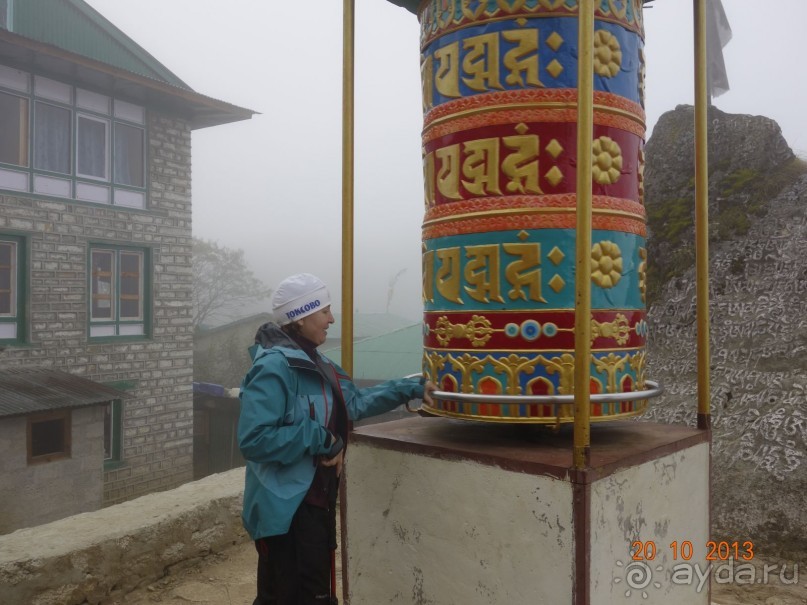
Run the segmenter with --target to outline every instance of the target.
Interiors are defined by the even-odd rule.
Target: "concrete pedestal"
[[[615,422],[591,427],[591,469],[572,472],[572,427],[562,427],[557,433],[539,426],[486,424],[443,418],[414,418],[363,427],[353,433],[348,452],[343,516],[344,578],[350,605],[410,604],[423,605],[605,605],[643,602],[658,605],[709,605],[706,551],[709,535],[709,433],[686,427],[634,422]]]

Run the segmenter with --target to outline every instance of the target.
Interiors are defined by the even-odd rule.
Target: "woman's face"
[[[300,334],[318,346],[322,345],[327,340],[327,329],[335,321],[331,311],[330,304],[328,306],[318,311],[299,320]]]

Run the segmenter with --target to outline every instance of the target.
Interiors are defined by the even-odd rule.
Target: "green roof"
[[[201,128],[250,119],[254,111],[199,94],[83,0],[0,0],[0,13],[8,6],[7,20],[0,21],[0,64],[62,81],[186,119],[192,129]]]
[[[355,313],[353,317],[353,334],[354,340],[370,338],[383,335],[408,326],[412,325],[412,320],[395,315],[384,313]],[[342,314],[336,313],[334,315],[335,323],[329,328],[328,333],[329,338],[338,339],[342,339]]]
[[[422,372],[423,338],[422,324],[418,323],[401,329],[354,343],[353,357],[354,361],[353,376],[354,380],[387,380]],[[341,364],[341,348],[323,349],[324,354],[337,363]]]
[[[19,35],[134,73],[190,90],[189,86],[83,0],[28,0],[13,2],[13,16],[9,24],[9,30]]]

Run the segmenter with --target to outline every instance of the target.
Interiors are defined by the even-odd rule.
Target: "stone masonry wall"
[[[144,210],[23,195],[0,195],[0,232],[25,237],[28,245],[28,317],[30,325],[30,342],[0,351],[0,363],[5,367],[39,366],[59,369],[102,383],[127,382],[131,399],[124,400],[121,463],[116,469],[104,471],[103,505],[120,502],[155,491],[176,487],[192,479],[192,321],[191,132],[187,122],[148,112],[148,207]],[[88,274],[90,242],[141,247],[149,251],[150,301],[150,336],[144,339],[92,342],[88,339]]]
[[[191,131],[184,122],[150,114],[150,213],[146,216],[134,215],[133,238],[155,246],[153,265],[153,329],[151,342],[132,344],[114,366],[119,369],[130,360],[135,363],[131,369],[145,389],[137,405],[127,402],[127,410],[124,416],[122,457],[127,465],[105,473],[104,504],[116,503],[144,494],[177,486],[193,478],[193,373],[191,187]]]
[[[150,584],[168,574],[196,563],[204,556],[222,551],[247,539],[240,520],[244,467],[182,485],[175,489],[141,497],[131,501],[0,536],[0,602],[8,604],[67,605],[105,605],[119,601],[137,587]]]
[[[102,476],[100,472],[87,472],[93,468],[100,468],[103,460],[103,408],[99,406],[90,406],[74,410],[71,416],[72,433],[71,456],[46,463],[28,465],[26,436],[28,419],[23,415],[5,419],[0,425],[0,465],[3,471],[2,477],[3,495],[0,499],[0,534],[22,527],[40,524],[61,517],[99,508],[102,489]],[[48,486],[47,497],[43,497],[42,485]]]

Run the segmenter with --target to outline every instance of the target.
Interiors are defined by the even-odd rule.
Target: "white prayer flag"
[[[708,89],[710,97],[716,97],[728,91],[729,87],[727,72],[723,56],[723,49],[732,38],[732,31],[722,4],[721,0],[707,0],[707,67]]]

